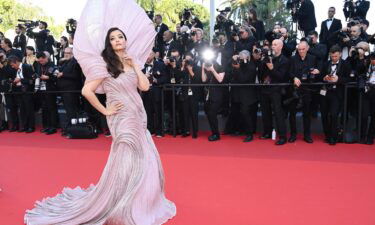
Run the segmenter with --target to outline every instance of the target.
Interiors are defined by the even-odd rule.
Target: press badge
[[[321,89],[320,91],[320,95],[325,96],[326,96],[327,92],[325,89]]]
[[[188,96],[192,96],[193,94],[192,89],[189,88],[188,92]]]
[[[175,84],[176,82],[175,78],[171,78],[171,84]]]

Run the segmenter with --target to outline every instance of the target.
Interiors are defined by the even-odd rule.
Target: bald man
[[[274,114],[276,118],[276,128],[279,139],[276,143],[276,145],[282,145],[287,142],[286,135],[286,126],[285,121],[284,112],[282,108],[282,93],[284,88],[280,86],[267,86],[262,88],[261,93],[261,100],[262,116],[264,132],[260,139],[268,139],[272,138],[272,132],[273,128],[272,121],[273,121],[272,116]],[[263,65],[261,71],[261,83],[266,84],[273,84],[284,83],[288,81],[289,61],[282,53],[283,43],[281,40],[277,39],[272,42],[273,57],[268,60],[264,60]]]
[[[303,122],[304,134],[304,141],[308,143],[313,143],[313,140],[311,136],[311,110],[312,94],[311,87],[305,87],[300,85],[304,84],[317,82],[317,79],[320,72],[318,68],[318,64],[316,58],[312,55],[308,54],[309,48],[309,44],[305,41],[301,41],[297,48],[297,54],[291,58],[290,69],[290,78],[293,83],[295,88],[293,92],[297,92],[300,97],[302,101]],[[288,141],[292,143],[296,141],[297,134],[296,121],[297,106],[299,101],[295,99],[289,106],[289,119],[290,125],[291,135]]]

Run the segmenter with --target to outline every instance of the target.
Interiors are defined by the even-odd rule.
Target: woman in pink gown
[[[53,224],[66,225],[86,224],[91,225],[161,225],[176,215],[176,209],[175,204],[166,199],[164,193],[164,174],[158,153],[147,127],[147,118],[138,89],[145,91],[149,88],[148,80],[142,72],[139,65],[143,65],[152,47],[155,32],[151,22],[141,8],[131,0],[89,0],[79,22],[74,44],[74,53],[86,76],[86,81],[82,93],[95,108],[106,116],[113,140],[109,157],[99,182],[86,189],[77,188],[73,189],[65,188],[62,193],[52,198],[47,198],[37,202],[34,209],[26,211],[24,222],[28,225],[49,225]],[[107,108],[100,104],[94,92],[104,92],[107,96]],[[118,19],[127,21],[122,23],[111,21],[116,15],[120,15]],[[94,18],[106,18],[98,24],[92,23],[101,21]],[[117,24],[119,28],[109,28]],[[107,33],[102,34],[104,28]],[[100,42],[104,45],[101,49]],[[115,14],[120,12],[124,14]]]

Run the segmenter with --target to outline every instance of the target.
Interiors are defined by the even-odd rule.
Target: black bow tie
[[[340,63],[332,63],[332,66],[336,66]]]
[[[333,19],[327,19],[327,23],[329,21],[333,21]]]

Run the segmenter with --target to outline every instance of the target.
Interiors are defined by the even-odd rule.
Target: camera
[[[306,73],[302,74],[301,81],[304,82],[311,82],[315,79],[315,75],[313,73],[312,75],[312,70],[313,72],[315,68],[310,68],[308,72],[309,73]]]
[[[185,59],[185,66],[189,66],[187,65],[192,66],[194,65],[194,60],[190,59]]]
[[[70,34],[74,34],[76,30],[77,22],[76,20],[71,18],[72,19],[68,19],[66,26],[67,33]]]
[[[210,49],[208,49],[203,52],[203,58],[205,65],[206,68],[208,68],[212,66],[213,64],[214,59],[215,55],[214,51]]]
[[[173,56],[169,57],[166,58],[168,59],[170,63],[176,62],[177,60],[177,58]]]
[[[264,63],[271,63],[273,58],[273,52],[271,50],[267,49],[262,49],[262,56]]]
[[[27,28],[28,29],[34,28],[38,26],[39,26],[40,21],[24,20],[20,19],[17,21],[23,23],[18,25],[21,25]]]

